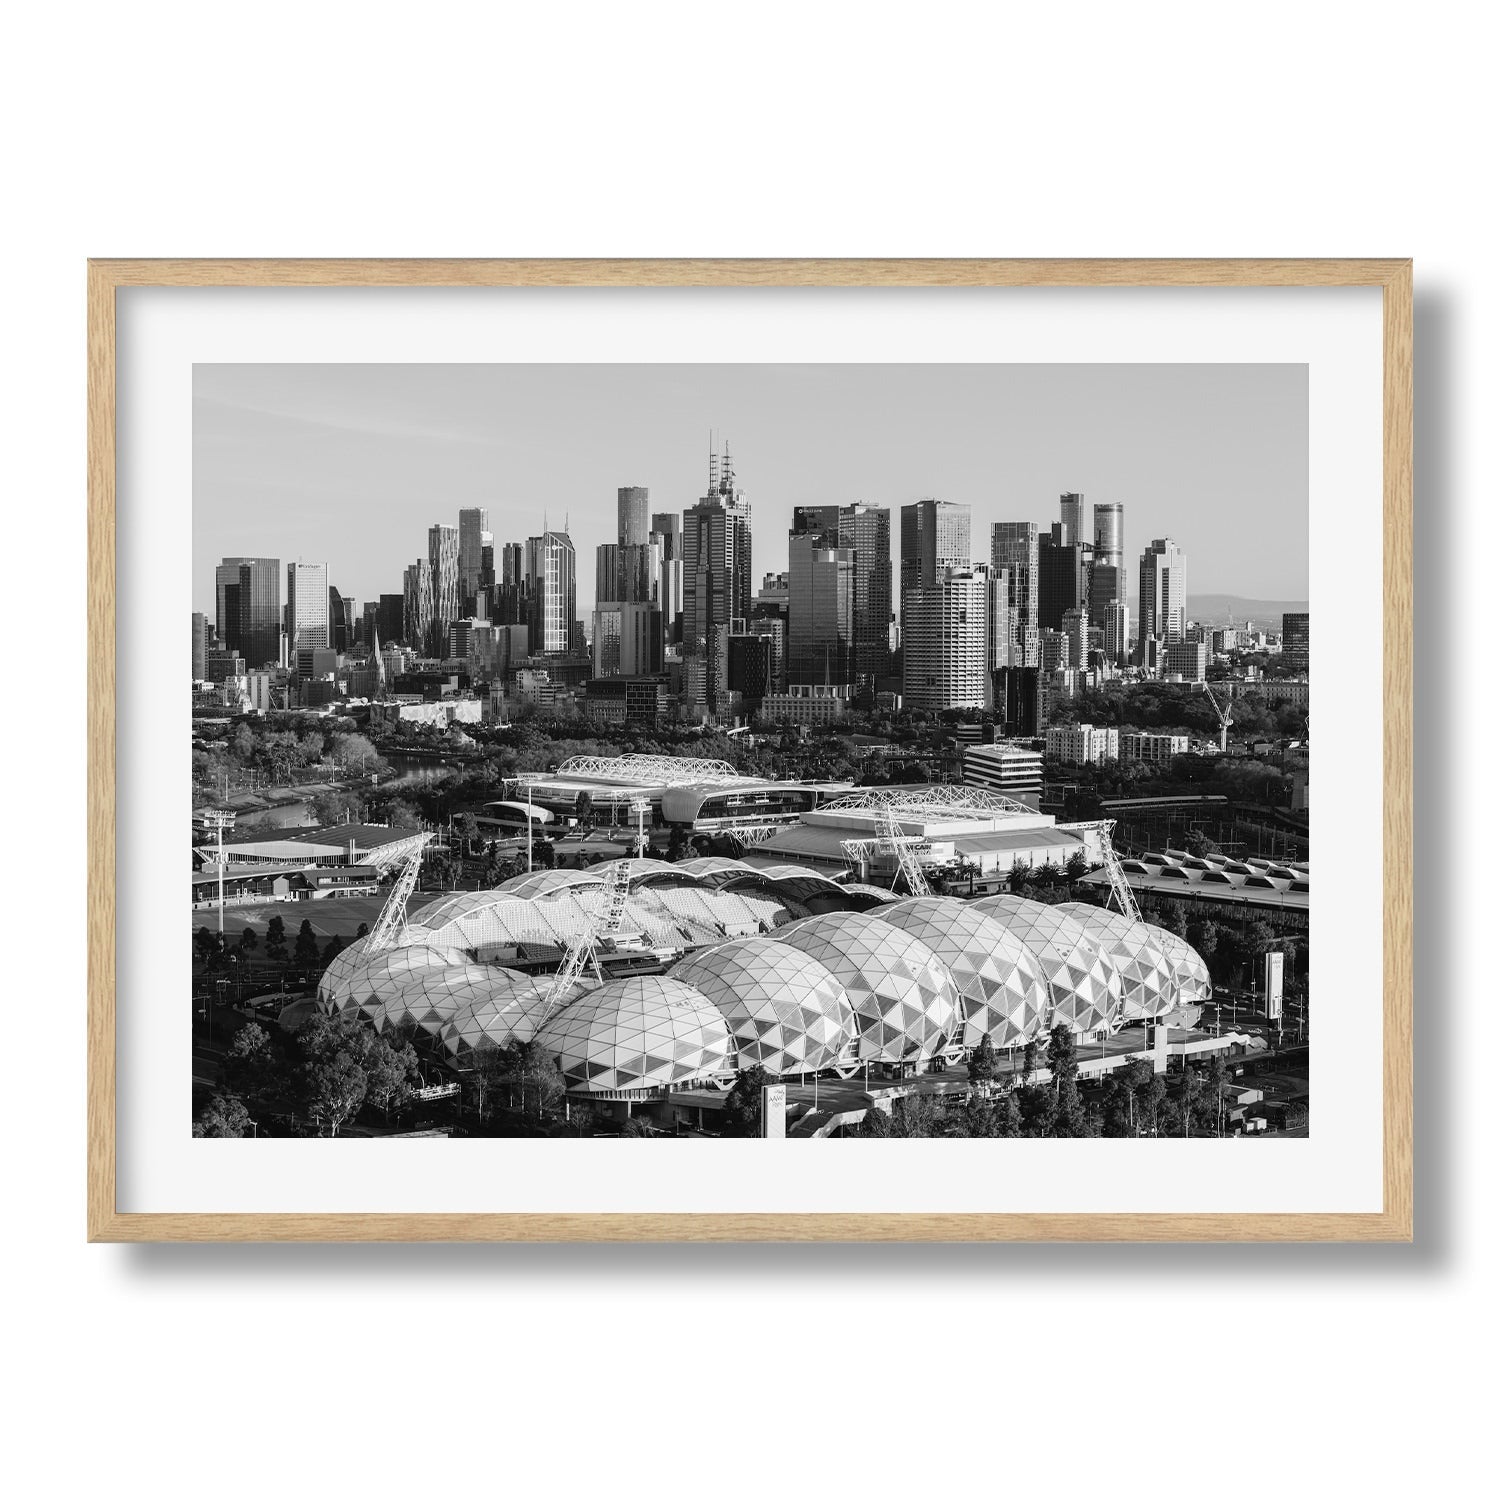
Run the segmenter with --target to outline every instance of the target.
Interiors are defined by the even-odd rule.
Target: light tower
[[[223,845],[223,834],[226,828],[232,830],[235,825],[236,813],[226,809],[207,809],[200,815],[203,828],[216,834],[216,865],[218,877],[217,904],[218,908],[217,925],[218,933],[222,946],[224,910],[224,877],[225,863]]]

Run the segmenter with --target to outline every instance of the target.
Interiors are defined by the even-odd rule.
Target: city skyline
[[[1307,390],[1305,366],[198,366],[194,386],[194,608],[214,616],[213,573],[222,557],[255,554],[329,564],[329,582],[359,602],[395,592],[433,525],[456,526],[461,509],[485,509],[496,547],[566,525],[577,549],[579,613],[595,598],[594,547],[618,536],[618,490],[639,484],[650,492],[650,510],[681,513],[703,495],[712,413],[734,454],[738,478],[754,508],[754,577],[787,569],[787,528],[795,505],[863,503],[892,509],[930,496],[972,509],[974,561],[984,561],[994,521],[1054,522],[1063,493],[1080,492],[1086,504],[1123,504],[1128,560],[1158,537],[1171,537],[1193,557],[1197,592],[1305,600],[1307,575]],[[1256,526],[1244,527],[1242,505],[1255,503]]]

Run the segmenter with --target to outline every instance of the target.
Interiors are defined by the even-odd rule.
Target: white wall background
[[[1460,667],[1487,674],[1482,503],[1492,504],[1496,310],[1490,57],[1470,7],[1303,4],[1217,11],[1200,5],[1026,7],[828,5],[503,7],[498,5],[30,6],[7,22],[6,152],[0,505],[5,531],[8,707],[46,693],[47,721],[9,713],[4,733],[7,1062],[2,1077],[6,1470],[19,1494],[77,1494],[113,1475],[161,1494],[346,1494],[358,1488],[716,1490],[1110,1485],[1130,1494],[1201,1485],[1386,1495],[1461,1483],[1488,1444],[1494,1316],[1494,1114],[1479,1041],[1494,1005],[1487,870],[1455,826],[1480,813],[1486,695]],[[788,254],[1415,255],[1418,275],[1419,1218],[1414,1248],[420,1249],[85,1247],[82,1187],[83,658],[83,416],[83,259],[91,255]]]

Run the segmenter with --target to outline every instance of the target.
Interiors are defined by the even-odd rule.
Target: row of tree
[[[315,1015],[291,1035],[250,1023],[237,1030],[222,1066],[221,1086],[194,1123],[195,1136],[243,1136],[260,1120],[301,1116],[320,1134],[336,1136],[366,1104],[378,1109],[387,1122],[406,1105],[422,1079],[417,1055],[409,1040],[379,1034],[356,1018]]]
[[[303,919],[289,954],[285,921],[277,914],[268,921],[263,943],[254,925],[246,925],[232,944],[207,926],[200,926],[193,938],[194,956],[200,966],[211,972],[226,968],[231,955],[243,962],[261,957],[270,965],[291,967],[304,972],[327,966],[346,945],[343,938],[335,934],[320,949],[316,934],[309,919]],[[368,924],[361,922],[355,934],[356,940],[368,934]]]

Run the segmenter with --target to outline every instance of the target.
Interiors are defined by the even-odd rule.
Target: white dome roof
[[[697,990],[669,977],[651,975],[611,981],[579,997],[549,1019],[539,1033],[538,1042],[556,1058],[570,1086],[596,1092],[639,1091],[663,1087],[682,1087],[696,1080],[732,1071],[734,1050],[723,1015]]]
[[[443,1026],[439,1034],[445,1051],[457,1065],[463,1065],[475,1052],[534,1040],[540,1020],[545,1017],[554,975],[532,976],[516,974],[509,982],[493,984],[486,995],[462,1006]],[[574,986],[563,999],[559,1007],[583,992],[583,986]],[[509,974],[513,971],[494,971]]]
[[[387,948],[370,955],[365,949],[365,940],[361,939],[337,955],[325,971],[318,985],[317,999],[325,1011],[335,1015],[353,1009],[368,1017],[404,982],[416,974],[465,965],[468,957],[462,950],[447,946],[417,945]]]
[[[1078,1032],[1096,1031],[1117,1024],[1123,1004],[1123,983],[1113,963],[1090,938],[1078,919],[1052,906],[1009,895],[997,895],[978,899],[970,905],[992,916],[1027,945],[1036,956],[1051,987],[1053,1014],[1048,1024],[1063,1024]]]
[[[852,1046],[856,1028],[850,1001],[841,982],[820,962],[793,948],[767,937],[733,941],[693,953],[672,968],[672,978],[691,984],[723,1014],[738,1055],[737,1068],[758,1064],[777,1076],[821,1070]]]
[[[880,908],[872,914],[926,943],[951,972],[961,1000],[964,1046],[975,1047],[986,1034],[996,1048],[1022,1044],[1043,1034],[1050,1008],[1050,991],[1046,977],[1030,947],[995,919],[962,900],[944,897],[922,897],[903,900]]]
[[[1123,987],[1122,1017],[1127,1020],[1157,1017],[1175,1008],[1179,1002],[1179,986],[1174,962],[1168,957],[1158,929],[1115,911],[1084,903],[1062,903],[1056,908],[1077,918],[1092,941],[1106,953],[1120,973]]]
[[[958,996],[951,973],[926,944],[872,915],[839,912],[804,919],[777,930],[774,941],[789,945],[821,962],[846,988],[858,1025],[857,1057],[871,1061],[927,1060],[941,1050],[962,1025]]]

